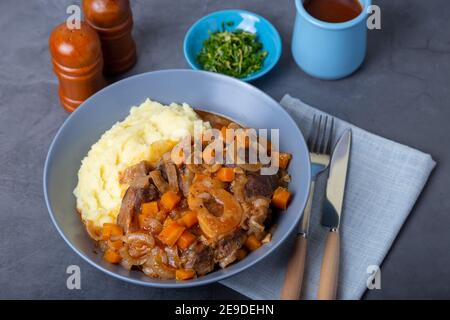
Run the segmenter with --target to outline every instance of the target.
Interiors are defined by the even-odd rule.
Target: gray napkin
[[[366,289],[371,274],[382,262],[418,197],[435,165],[430,155],[367,132],[336,118],[336,136],[340,135],[346,128],[352,128],[353,138],[344,209],[341,224],[341,259],[338,292],[338,299],[360,299]],[[292,249],[293,235],[290,240],[261,262],[247,270],[221,283],[253,299],[278,299],[284,276],[286,265]],[[320,225],[320,210],[326,176],[322,174],[317,185],[313,203],[307,257],[306,271],[304,276],[303,299],[315,299],[317,291],[325,239],[328,231]],[[286,94],[280,103],[292,116],[304,134],[308,134],[313,114],[322,112]]]

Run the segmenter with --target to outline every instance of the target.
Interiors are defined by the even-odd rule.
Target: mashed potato
[[[82,160],[82,164],[78,174],[78,184],[74,191],[77,201],[77,208],[80,212],[84,221],[89,220],[93,221],[96,226],[101,226],[105,223],[115,222],[119,211],[123,194],[128,186],[119,184],[119,173],[128,167],[143,160],[153,161],[158,159],[184,137],[189,134],[193,134],[194,122],[200,120],[198,116],[190,106],[186,104],[180,105],[172,103],[169,107],[148,99],[138,107],[131,108],[130,113],[125,120],[117,123],[110,129],[103,134],[99,141],[92,146],[86,157]],[[201,123],[203,129],[211,127],[206,121]]]

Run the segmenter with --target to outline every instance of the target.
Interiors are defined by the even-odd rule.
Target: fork
[[[317,176],[328,168],[330,160],[332,141],[332,137],[334,125],[334,118],[332,117],[319,115],[319,116],[314,115],[307,142],[310,154],[311,166],[311,184],[308,199],[302,219],[299,225],[294,247],[293,252],[289,260],[280,298],[283,300],[296,300],[300,298],[306,259],[307,243],[312,202],[314,193],[314,189]]]

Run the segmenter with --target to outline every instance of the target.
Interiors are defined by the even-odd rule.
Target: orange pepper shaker
[[[136,47],[134,40],[132,36],[133,20],[132,13],[129,0],[83,0],[83,12],[87,23],[96,30],[99,35],[102,45],[103,57],[105,65],[104,68],[104,73],[110,75],[114,75],[122,73],[133,67],[137,60]]]
[[[52,32],[49,39],[49,45],[54,71],[59,80],[59,95],[62,106],[69,112],[74,111],[81,103],[107,84],[103,76],[103,62],[100,39],[94,30],[86,22],[81,22],[80,28],[69,29],[65,23],[60,24]]]

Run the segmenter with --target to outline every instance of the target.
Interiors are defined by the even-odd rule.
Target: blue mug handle
[[[292,41],[292,53],[295,61],[302,70],[313,77],[326,80],[335,80],[343,78],[353,73],[360,67],[364,60],[366,52],[367,34],[367,24],[368,10],[371,5],[372,0],[359,0],[363,9],[361,13],[354,19],[341,23],[330,23],[319,20],[311,16],[304,8],[303,4],[304,0],[295,0],[296,10],[296,16]]]

